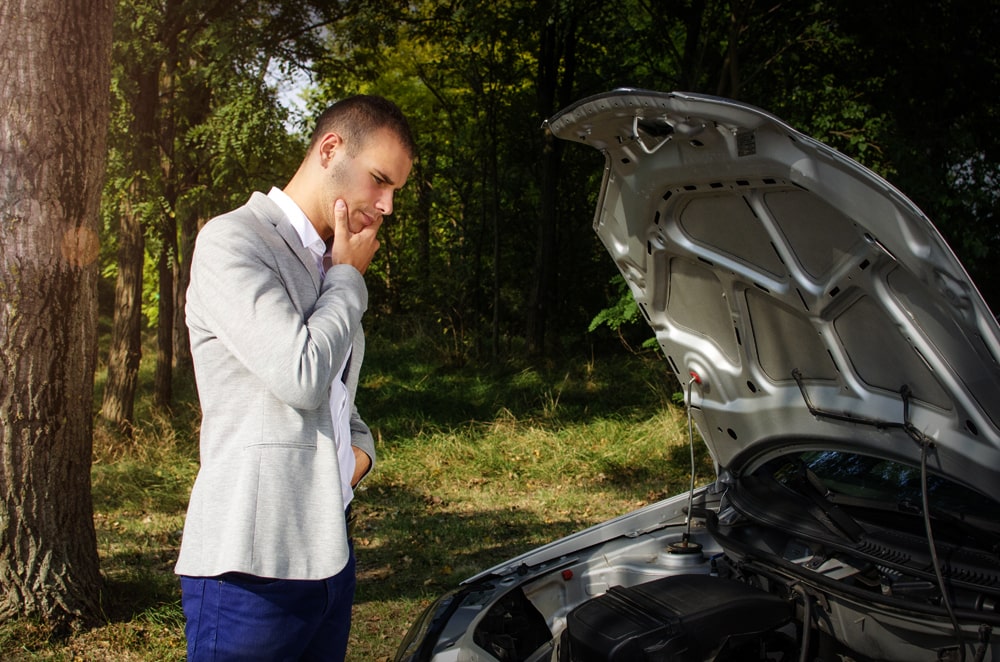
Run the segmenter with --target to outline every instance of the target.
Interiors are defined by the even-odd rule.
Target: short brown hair
[[[309,146],[309,152],[323,136],[331,132],[339,133],[344,139],[348,154],[354,155],[363,147],[370,136],[377,131],[386,129],[395,134],[410,157],[414,158],[416,154],[416,146],[407,121],[400,108],[393,102],[383,97],[371,95],[357,95],[338,101],[326,109],[318,118]]]

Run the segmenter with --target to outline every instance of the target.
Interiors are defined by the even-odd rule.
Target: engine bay
[[[861,662],[917,662],[921,660],[997,660],[991,641],[993,627],[1000,626],[1000,564],[995,551],[958,544],[953,537],[939,545],[947,560],[949,601],[943,601],[929,563],[925,542],[917,533],[874,526],[857,540],[830,535],[815,537],[817,523],[805,520],[793,524],[787,512],[768,523],[746,516],[725,495],[712,507],[698,506],[689,528],[674,526],[571,560],[516,588],[490,607],[475,629],[476,644],[499,660],[552,662],[649,661],[660,662],[830,660]]]

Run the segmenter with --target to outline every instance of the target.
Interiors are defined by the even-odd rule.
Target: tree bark
[[[189,374],[193,371],[193,367],[190,345],[185,316],[186,292],[190,279],[190,261],[199,225],[199,220],[194,210],[189,209],[184,212],[180,224],[179,259],[174,262],[176,271],[174,276],[175,298],[173,330],[173,339],[175,367],[182,374]]]
[[[182,194],[193,189],[198,185],[200,173],[199,165],[195,159],[183,159],[172,171],[174,179],[178,181],[175,209],[178,217],[177,226],[178,235],[175,258],[172,262],[174,270],[173,343],[174,366],[180,374],[192,374],[193,368],[189,338],[185,317],[186,292],[190,279],[190,263],[197,233],[204,222],[199,213],[200,208],[190,203],[180,204],[179,200]],[[210,114],[211,92],[206,83],[195,86],[188,86],[186,94],[187,116],[190,126],[201,125]]]
[[[159,409],[169,410],[173,396],[173,371],[175,355],[174,335],[176,294],[175,281],[179,263],[178,246],[178,231],[176,215],[180,191],[175,145],[179,119],[177,115],[179,64],[181,60],[179,33],[184,21],[180,0],[169,0],[165,5],[164,43],[166,48],[161,95],[163,108],[159,136],[160,163],[166,213],[161,213],[159,221],[159,253],[157,257],[159,294],[158,305],[156,365],[154,376],[154,403]]]
[[[158,67],[149,63],[135,62],[131,78],[138,83],[132,105],[135,110],[130,130],[134,140],[130,156],[133,178],[120,212],[117,257],[118,272],[115,288],[115,305],[108,359],[108,374],[103,394],[101,416],[125,434],[131,435],[134,416],[134,401],[138,383],[138,373],[142,350],[141,340],[142,322],[141,304],[143,283],[144,239],[142,204],[149,199],[148,180],[155,163],[156,129],[156,115],[159,90]]]
[[[109,104],[112,9],[111,0],[0,0],[0,21],[5,36],[0,43],[0,279],[0,545],[0,621],[22,616],[40,619],[59,629],[97,620],[100,577],[90,489],[93,426],[91,412],[96,352],[99,206],[103,179]]]
[[[159,289],[156,364],[154,375],[154,403],[160,409],[169,410],[172,404],[173,382],[174,339],[175,295],[174,276],[177,251],[176,228],[172,219],[168,222],[169,216],[163,220],[160,251],[157,261]]]

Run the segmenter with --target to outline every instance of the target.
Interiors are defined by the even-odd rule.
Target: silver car
[[[528,661],[532,662],[833,660],[844,661],[1000,660],[991,632],[1000,618],[1000,328],[965,271],[929,220],[904,195],[874,173],[753,106],[708,96],[623,89],[582,100],[545,123],[556,136],[600,149],[607,159],[594,227],[631,289],[668,362],[684,386],[687,411],[716,465],[716,481],[543,546],[468,579],[426,609],[400,646],[397,661]]]

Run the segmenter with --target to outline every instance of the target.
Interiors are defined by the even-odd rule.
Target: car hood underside
[[[558,137],[592,146],[606,154],[606,166],[594,226],[627,282],[674,372],[691,391],[688,406],[721,471],[747,471],[746,461],[761,462],[792,447],[862,451],[916,464],[925,459],[930,468],[1000,500],[1000,328],[964,270],[932,224],[907,198],[876,174],[755,107],[707,96],[622,89],[584,100],[555,115],[545,125]]]

